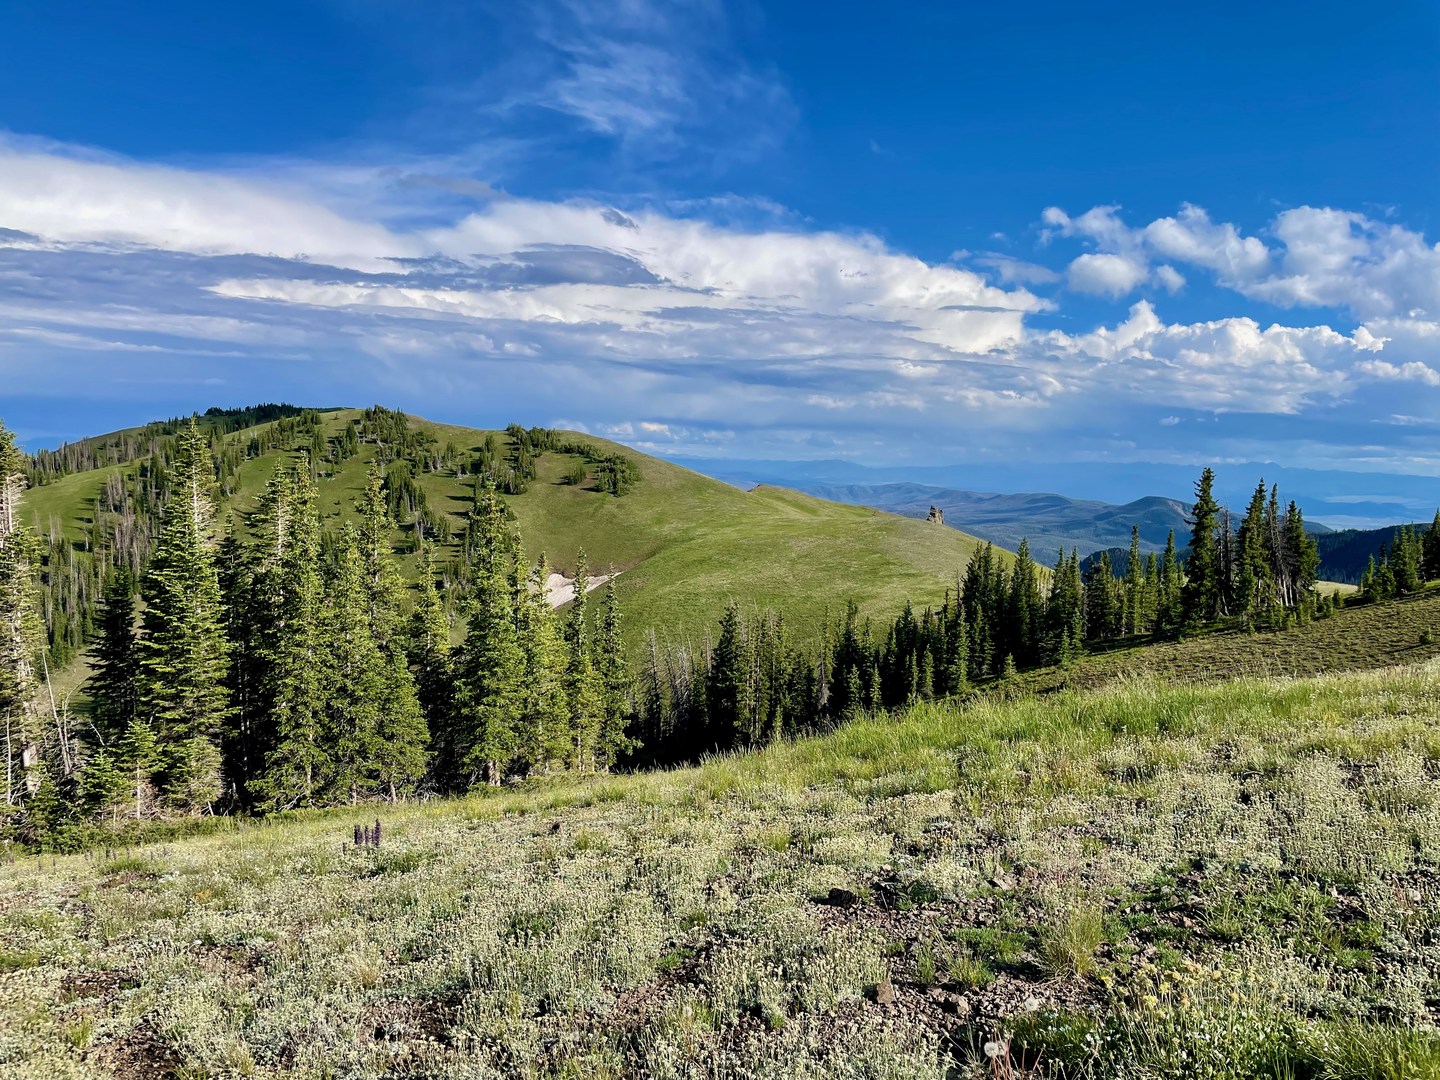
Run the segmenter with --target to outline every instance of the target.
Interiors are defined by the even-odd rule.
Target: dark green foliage
[[[24,457],[18,450],[13,434],[0,423],[0,713],[13,737],[7,738],[5,750],[11,756],[5,763],[6,783],[26,778],[35,781],[33,771],[27,776],[25,751],[30,751],[29,764],[36,765],[42,733],[32,707],[36,686],[37,661],[42,644],[42,629],[35,585],[38,565],[38,546],[32,534],[21,524],[20,505],[25,488]],[[6,808],[22,797],[21,784],[5,791]]]
[[[574,597],[570,605],[566,622],[565,639],[568,650],[565,685],[570,710],[569,731],[571,746],[570,760],[578,769],[592,771],[601,765],[601,737],[605,707],[603,688],[597,675],[590,627],[587,617],[590,582],[585,554],[582,550],[577,557],[577,566],[573,583]]]
[[[1414,594],[1423,588],[1427,576],[1425,560],[1425,539],[1412,528],[1404,527],[1395,532],[1392,543],[1387,547],[1382,545],[1378,562],[1373,556],[1361,580],[1361,595],[1367,600],[1381,600]]]
[[[468,632],[457,661],[454,711],[448,722],[441,765],[446,784],[463,789],[481,781],[497,784],[516,751],[515,713],[520,694],[524,660],[517,634],[514,602],[518,546],[495,488],[486,480],[477,485],[476,503],[468,529],[473,577],[468,604]]]
[[[1186,581],[1182,592],[1184,616],[1187,622],[1208,622],[1218,618],[1224,611],[1225,587],[1221,547],[1217,538],[1221,518],[1220,509],[1213,496],[1214,471],[1206,467],[1196,485],[1196,497],[1191,512],[1192,531],[1189,556],[1185,568]]]
[[[93,655],[94,674],[89,685],[92,703],[91,720],[99,746],[110,747],[118,743],[137,716],[139,701],[140,650],[136,630],[136,591],[134,579],[127,567],[119,567],[112,571],[100,612],[98,640]]]
[[[162,749],[161,790],[170,805],[193,810],[214,804],[221,795],[221,758],[218,740],[230,711],[226,687],[229,647],[223,626],[224,614],[213,549],[213,466],[207,443],[194,421],[181,435],[172,492],[160,538],[145,581],[145,634],[142,644],[140,708],[155,728]]]
[[[1437,510],[1434,519],[1424,535],[1422,543],[1422,567],[1423,577],[1428,581],[1440,579],[1440,510]]]

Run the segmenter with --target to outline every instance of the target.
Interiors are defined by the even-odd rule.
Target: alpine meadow
[[[114,5],[62,0],[0,17],[0,417],[0,1080],[1440,1080],[1440,241],[1440,15],[1425,5],[1221,5],[1095,10],[1041,0],[1008,8],[574,0]]]

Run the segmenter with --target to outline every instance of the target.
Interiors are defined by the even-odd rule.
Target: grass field
[[[871,509],[827,502],[783,489],[763,488],[748,492],[605,440],[582,436],[601,450],[623,453],[637,463],[642,480],[622,499],[561,481],[576,458],[548,453],[538,461],[538,478],[524,495],[508,497],[532,560],[544,552],[555,567],[571,574],[578,549],[586,549],[594,573],[617,569],[629,640],[638,644],[647,628],[656,627],[665,641],[701,643],[732,598],[751,608],[772,607],[783,612],[798,643],[812,640],[827,617],[836,618],[853,599],[865,614],[891,620],[908,600],[918,607],[939,603],[979,542],[962,533]],[[26,518],[47,536],[55,528],[79,538],[110,469],[70,476],[26,493]],[[321,514],[332,523],[351,515],[375,448],[366,445],[358,457],[340,464],[318,484]],[[468,483],[445,473],[418,476],[432,509],[449,513],[458,526],[471,503]],[[273,471],[279,451],[247,462],[230,509],[248,511]],[[411,420],[467,453],[481,445],[487,432]],[[323,422],[332,434],[360,414],[349,410],[325,415]],[[414,577],[419,560],[407,557],[406,570]],[[228,437],[242,443],[251,437],[248,429]]]
[[[1440,587],[1433,585],[1425,592],[1403,599],[1374,604],[1353,604],[1330,617],[1279,631],[1212,630],[1178,641],[1132,640],[1089,654],[1070,669],[1048,668],[1021,674],[1015,690],[1048,694],[1063,688],[1098,687],[1122,678],[1153,675],[1174,682],[1214,681],[1243,676],[1306,676],[1346,670],[1362,670],[1410,664],[1440,656]]]
[[[1039,1077],[1408,1078],[1440,1077],[1440,665],[1368,673],[1176,687],[1150,679],[1020,701],[917,708],[898,718],[862,720],[828,735],[675,772],[552,781],[470,800],[381,809],[382,846],[354,849],[351,828],[374,809],[278,823],[103,856],[30,860],[0,869],[0,1074],[21,1077],[987,1077],[1004,1060]]]

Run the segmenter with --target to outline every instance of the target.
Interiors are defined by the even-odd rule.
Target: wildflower
[[[990,1040],[984,1044],[984,1052],[988,1058],[994,1059],[999,1057],[1003,1053],[1005,1048],[1003,1044],[998,1041]]]

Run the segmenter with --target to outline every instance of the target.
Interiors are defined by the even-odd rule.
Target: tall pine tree
[[[230,711],[226,687],[229,647],[224,631],[220,586],[213,552],[214,470],[209,444],[193,418],[180,434],[164,521],[145,582],[144,638],[142,642],[141,710],[153,726],[159,749],[161,793],[170,805],[192,811],[211,808],[223,792],[219,740]]]
[[[1217,532],[1220,527],[1220,509],[1213,495],[1214,471],[1206,467],[1196,485],[1196,499],[1191,511],[1192,530],[1190,548],[1185,568],[1185,582],[1182,593],[1183,615],[1186,622],[1197,623],[1213,621],[1221,615],[1226,584],[1224,578]]]
[[[0,422],[0,718],[4,719],[5,804],[8,809],[24,801],[30,787],[38,787],[39,744],[42,734],[34,704],[36,689],[36,660],[43,646],[43,631],[39,613],[36,584],[39,545],[32,533],[21,524],[20,507],[26,486],[25,459],[16,444],[14,435]]]
[[[120,566],[113,569],[108,580],[100,611],[98,637],[92,656],[94,672],[88,686],[91,697],[91,716],[99,748],[114,749],[137,718],[139,705],[138,684],[140,665],[140,653],[136,629],[136,591],[134,578],[127,567]]]

